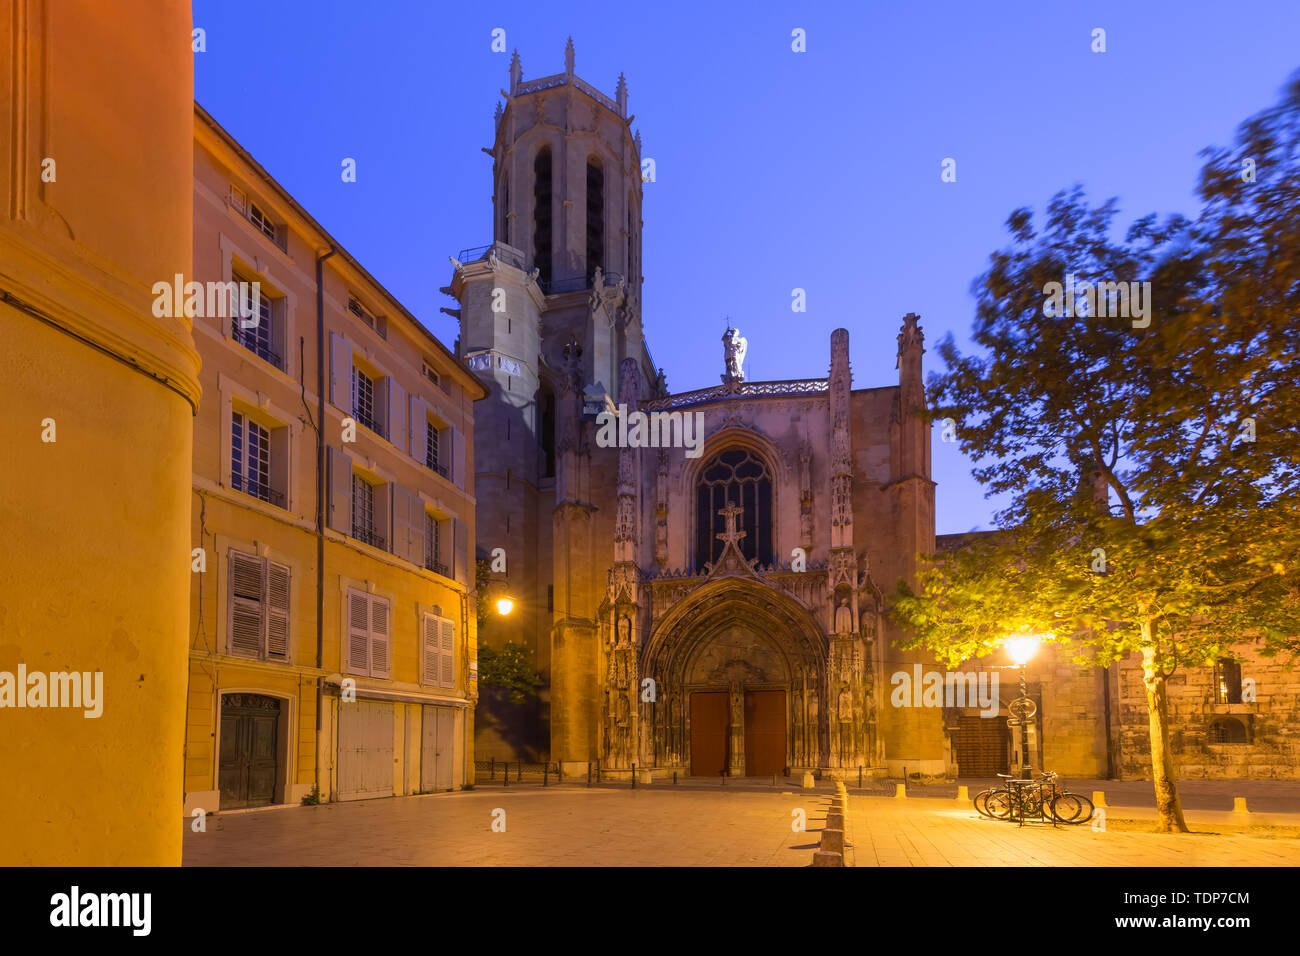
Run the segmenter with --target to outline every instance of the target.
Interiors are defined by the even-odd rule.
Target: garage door
[[[394,795],[394,706],[390,703],[356,701],[339,703],[338,777],[339,799],[350,800]]]
[[[446,707],[425,706],[423,710],[421,764],[421,790],[425,792],[450,790],[454,788],[454,709]]]

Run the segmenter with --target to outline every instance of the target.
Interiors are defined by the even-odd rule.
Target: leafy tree
[[[524,645],[508,642],[498,649],[481,644],[478,650],[479,678],[480,684],[488,684],[506,688],[511,702],[522,703],[528,697],[533,696],[542,682],[531,666],[531,656],[528,648]]]
[[[936,560],[920,575],[916,591],[900,584],[894,614],[914,635],[908,646],[924,646],[952,663],[991,649],[1005,634],[1028,629],[1055,635],[1076,650],[1076,663],[1103,666],[1137,651],[1141,656],[1148,709],[1153,779],[1161,830],[1186,832],[1169,741],[1167,683],[1177,667],[1202,665],[1248,642],[1265,655],[1300,649],[1300,443],[1295,391],[1300,343],[1300,251],[1296,213],[1300,201],[1300,82],[1293,82],[1281,104],[1242,125],[1236,152],[1209,151],[1200,186],[1205,208],[1198,221],[1137,219],[1121,242],[1112,240],[1113,200],[1091,209],[1078,188],[1054,196],[1040,228],[1027,208],[1008,217],[1012,246],[993,255],[990,269],[973,284],[978,303],[973,339],[984,355],[962,355],[950,337],[939,346],[948,371],[930,378],[935,416],[955,419],[960,446],[978,462],[973,474],[993,493],[1010,493],[1013,503],[996,517],[1002,529]],[[1149,324],[1099,315],[1044,316],[1048,282],[1063,282],[1067,271],[1086,281],[1147,280],[1153,297]],[[1256,157],[1257,182],[1241,177],[1241,156]]]

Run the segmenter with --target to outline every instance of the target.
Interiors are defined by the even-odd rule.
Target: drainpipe
[[[318,408],[317,412],[316,499],[316,668],[318,672],[316,683],[316,721],[314,782],[318,796],[320,792],[320,746],[322,726],[322,679],[320,675],[323,665],[324,550],[326,458],[324,433],[326,380],[325,375],[326,352],[323,289],[323,263],[338,251],[331,245],[329,251],[316,257],[316,315]]]

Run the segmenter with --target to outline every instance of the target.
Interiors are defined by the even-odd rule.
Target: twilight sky
[[[439,308],[456,304],[437,290],[451,278],[447,255],[491,242],[491,116],[508,78],[509,55],[491,52],[491,31],[503,27],[508,48],[520,50],[525,80],[564,71],[564,39],[574,36],[577,75],[612,96],[619,71],[628,76],[630,112],[658,178],[645,186],[643,319],[651,352],[676,392],[718,383],[726,315],[748,340],[747,379],[825,377],[832,329],[848,328],[855,388],[894,383],[895,339],[903,313],[921,314],[928,370],[937,369],[936,343],[950,331],[963,343],[973,319],[972,281],[1007,241],[1004,220],[1019,205],[1041,210],[1056,190],[1081,182],[1091,202],[1118,196],[1121,227],[1146,212],[1194,214],[1200,148],[1230,143],[1238,122],[1276,100],[1280,85],[1300,63],[1300,2],[1267,0],[1236,6],[1199,0],[1030,2],[634,3],[401,2],[194,0],[194,24],[207,32],[207,51],[195,55],[195,96],[353,255],[450,347],[458,331]],[[938,533],[991,527],[995,505],[970,476],[970,463],[934,430]],[[358,182],[341,182],[342,158],[356,158]],[[791,312],[792,289],[806,289],[807,313]],[[956,159],[957,182],[941,182],[941,161]],[[791,52],[793,29],[806,30],[807,53]],[[1106,30],[1106,53],[1090,51],[1096,27]]]

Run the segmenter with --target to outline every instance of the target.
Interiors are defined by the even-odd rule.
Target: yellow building
[[[0,865],[176,865],[181,859],[180,809],[189,582],[190,466],[194,408],[199,404],[198,359],[187,318],[152,314],[153,283],[191,270],[193,121],[189,5],[127,0],[0,0],[1,139],[6,160],[0,166],[0,372],[4,381],[0,497],[0,829]]]
[[[352,257],[204,110],[194,107],[193,270],[198,289],[185,291],[203,364],[203,397],[194,426],[192,547],[198,548],[192,582],[185,790],[185,813],[298,802],[316,790],[324,801],[455,789],[473,780],[473,708],[477,697],[475,616],[469,592],[474,583],[473,405],[486,391],[464,366]]]

